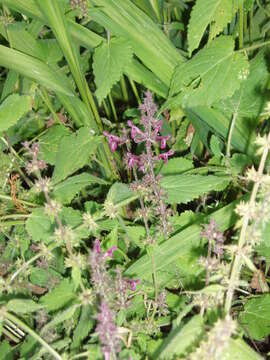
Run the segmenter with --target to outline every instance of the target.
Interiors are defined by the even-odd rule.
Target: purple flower
[[[137,285],[141,282],[139,281],[141,280],[137,279],[132,280],[134,279],[128,279],[126,280],[129,285],[131,290],[133,291],[137,291],[136,290]]]
[[[93,250],[98,254],[101,254],[101,249],[100,242],[97,238],[95,241]]]
[[[129,120],[127,123],[130,128],[131,126],[131,138],[137,143],[139,143],[145,141],[146,137],[145,133],[132,123],[133,122]]]
[[[102,351],[104,355],[105,359],[110,359],[111,353],[115,359],[116,358],[116,354],[120,352],[120,343],[117,334],[117,328],[115,324],[115,316],[105,301],[102,301],[97,319],[98,323],[96,328],[96,332],[98,333],[101,343],[102,347]]]
[[[128,152],[126,156],[126,160],[128,168],[130,169],[137,165],[138,165],[139,161],[140,161],[140,157],[133,154],[129,152]]]
[[[169,152],[163,153],[158,155],[158,159],[161,160],[163,160],[166,164],[168,161],[169,156],[172,156],[174,153],[174,151],[172,150],[167,151]]]
[[[109,250],[108,249],[106,253],[105,251],[104,258],[110,257],[111,258],[113,258],[113,253],[117,250],[117,246],[112,246]]]
[[[107,137],[111,151],[114,152],[115,152],[118,146],[119,145],[123,143],[124,141],[124,140],[117,136],[112,134],[107,133],[109,132],[104,131],[103,134]]]
[[[166,147],[167,141],[169,140],[170,136],[168,135],[164,136],[157,136],[156,139],[158,142],[159,140],[161,145],[160,146],[161,149],[165,149]]]

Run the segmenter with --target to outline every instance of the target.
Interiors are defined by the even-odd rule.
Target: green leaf
[[[7,304],[7,310],[15,313],[26,314],[33,312],[35,312],[43,308],[43,305],[38,304],[33,301],[34,300],[26,299],[12,299],[14,300],[10,300]]]
[[[69,319],[73,316],[75,312],[78,308],[78,305],[76,304],[72,306],[71,306],[67,309],[61,312],[57,313],[57,315],[49,322],[42,328],[41,333],[42,334],[46,333],[50,328],[54,327],[54,328],[58,325]]]
[[[214,104],[216,108],[231,116],[235,112],[237,112],[237,117],[253,118],[257,118],[262,111],[265,105],[267,97],[264,91],[266,86],[267,86],[269,74],[265,57],[265,52],[261,51],[250,63],[250,72],[248,77],[246,81],[242,82],[240,89],[236,91],[232,97],[222,101],[218,104]]]
[[[67,78],[61,72],[57,72],[41,61],[35,58],[4,46],[0,44],[0,65],[6,68],[16,71],[21,74],[34,80],[43,85],[49,89],[70,96],[74,96],[74,95]]]
[[[27,219],[26,224],[26,229],[29,234],[32,238],[34,242],[45,241],[43,242],[47,243],[49,242],[53,231],[53,227],[51,222],[48,216],[44,213],[44,209],[43,208],[39,208],[34,210],[31,214],[31,216]]]
[[[54,187],[54,197],[63,204],[71,203],[70,202],[77,194],[79,194],[82,189],[90,185],[95,184],[108,185],[109,183],[102,179],[90,174],[86,173],[81,173],[83,174],[73,176],[62,182],[58,184]]]
[[[181,175],[177,175],[167,176],[162,179],[161,184],[163,188],[167,193],[168,197],[166,200],[170,204],[186,203],[199,197],[211,191],[220,191],[225,189],[230,181],[230,177],[224,176],[220,177],[212,175],[203,176],[201,175],[191,175],[183,174]]]
[[[203,331],[204,325],[203,319],[201,315],[196,315],[191,318],[188,323],[183,326],[181,325],[172,330],[161,346],[158,350],[154,355],[154,358],[161,358],[172,359],[176,355],[180,355],[184,354],[187,349],[194,344],[194,343],[198,338]]]
[[[200,105],[204,105],[209,107],[213,103],[232,96],[239,87],[242,81],[247,79],[249,71],[249,65],[246,57],[241,53],[234,52],[234,40],[230,37],[221,36],[213,41],[207,46],[201,50],[190,60],[177,66],[171,83],[170,94],[171,97],[164,106],[174,107],[181,104],[184,107],[192,107]],[[175,98],[171,96],[178,94]]]
[[[230,359],[237,360],[263,360],[263,358],[257,353],[241,339],[230,339],[230,341],[229,345],[221,356],[219,360],[232,360]]]
[[[7,340],[3,340],[0,345],[0,360],[13,360],[14,356],[13,355],[12,347],[9,344]]]
[[[163,165],[161,172],[163,176],[170,175],[174,175],[183,173],[194,168],[192,160],[187,159],[183,157],[181,157],[177,158],[169,159],[167,164]]]
[[[221,32],[224,28],[231,20],[233,14],[232,9],[232,0],[197,0],[195,4],[192,9],[191,15],[188,27],[188,37],[189,53],[191,54],[199,45],[205,31],[208,25],[211,24],[209,38],[212,39]]]
[[[87,164],[89,160],[90,155],[94,154],[100,141],[100,138],[96,136],[91,136],[90,128],[86,127],[81,127],[77,132],[72,134],[68,136],[63,137],[60,142],[58,152],[56,156],[56,161],[52,179],[55,184],[66,178],[70,175]]]
[[[63,126],[57,125],[55,125],[50,128],[47,131],[44,135],[40,136],[39,140],[40,146],[40,158],[51,165],[55,165],[56,160],[56,156],[58,152],[59,146],[60,143],[62,138],[70,133],[69,129]]]
[[[94,319],[92,318],[92,314],[91,307],[89,306],[83,306],[78,324],[73,334],[73,339],[72,348],[75,348],[79,346],[82,340],[86,338],[88,334],[94,325]]]
[[[123,205],[127,204],[138,197],[138,195],[132,191],[130,189],[128,185],[122,183],[116,182],[111,187],[107,195],[106,200],[111,202],[115,205],[119,204]]]
[[[48,311],[54,311],[59,309],[63,307],[69,303],[76,298],[73,285],[68,279],[64,279],[61,283],[54,288],[51,292],[42,297],[40,301],[42,305],[44,305]]]
[[[30,96],[15,94],[13,94],[9,96],[1,103],[0,108],[0,132],[5,131],[18,122],[22,116],[26,114],[27,112],[31,110],[32,106],[32,100]]]
[[[119,81],[122,74],[126,65],[131,61],[132,55],[132,49],[129,43],[124,39],[118,38],[114,38],[106,42],[102,43],[95,51],[93,59],[93,69],[95,77],[95,81],[97,88],[96,93],[99,103],[101,103],[103,99],[107,97],[110,92],[113,85]]]
[[[247,334],[247,336],[251,337],[256,340],[261,340],[270,334],[270,294],[266,294],[258,297],[249,299],[244,307],[244,311],[240,313],[239,321],[243,327]]]

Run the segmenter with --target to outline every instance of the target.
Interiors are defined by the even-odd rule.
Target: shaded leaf
[[[13,94],[9,96],[1,103],[0,108],[0,132],[5,131],[15,124],[19,121],[21,117],[31,110],[32,106],[32,101],[30,96],[15,94]]]

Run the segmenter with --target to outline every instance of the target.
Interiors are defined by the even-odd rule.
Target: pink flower
[[[158,154],[158,159],[161,160],[163,160],[166,164],[168,161],[169,156],[171,156],[175,153],[174,152],[173,150],[169,150],[168,152],[160,154],[159,156]]]
[[[141,282],[140,281],[139,279],[134,280],[130,279],[128,279],[126,280],[129,285],[131,290],[133,291],[137,291],[136,290],[137,285]]]
[[[108,249],[106,253],[105,251],[104,258],[110,257],[111,258],[113,258],[113,253],[117,250],[117,246],[112,246],[109,250]]]
[[[133,154],[129,152],[128,151],[126,159],[129,170],[130,169],[137,165],[139,163],[140,157]]]
[[[156,139],[158,141],[160,141],[160,147],[161,149],[165,149],[166,147],[167,141],[169,140],[170,136],[168,135],[164,136],[157,136]]]
[[[129,120],[127,123],[130,128],[131,126],[131,138],[137,143],[141,143],[139,142],[145,141],[146,138],[145,133],[132,123],[133,122]]]
[[[123,139],[122,139],[119,137],[115,135],[111,134],[107,133],[109,132],[104,131],[103,134],[107,137],[111,151],[114,152],[115,152],[118,146],[119,145],[123,143]]]

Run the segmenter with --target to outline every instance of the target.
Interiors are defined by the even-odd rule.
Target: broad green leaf
[[[77,326],[74,331],[73,335],[73,339],[72,348],[75,348],[79,346],[81,342],[88,334],[94,325],[94,319],[92,318],[92,314],[91,307],[89,306],[83,306],[81,312],[80,318]]]
[[[106,200],[111,202],[115,205],[119,204],[123,205],[127,204],[133,200],[137,199],[138,195],[132,191],[130,189],[128,185],[122,183],[116,182],[111,187],[107,195]]]
[[[261,340],[270,334],[270,295],[268,294],[253,298],[250,298],[246,303],[243,310],[240,314],[239,320],[244,329],[249,337],[251,337],[256,340]]]
[[[55,184],[66,178],[73,173],[87,164],[89,160],[90,155],[95,153],[101,138],[91,135],[90,128],[86,127],[81,127],[77,132],[70,135],[66,136],[61,139],[56,157],[55,167],[52,179]]]
[[[189,265],[189,272],[192,272],[192,266],[194,266],[194,251],[191,250],[199,247],[200,241],[201,226],[197,223],[195,223],[168,239],[157,248],[153,252],[156,264],[156,270],[160,272],[166,270],[168,266],[173,265],[176,261],[180,261],[182,267],[181,261],[185,259],[192,254],[193,261]],[[237,203],[236,201],[209,215],[215,220],[220,231],[224,231],[233,225],[237,219],[234,210]],[[152,265],[150,257],[147,255],[143,255],[125,271],[125,275],[130,276],[137,277],[141,279],[151,279],[152,273]],[[207,223],[209,221],[209,217],[205,217],[203,223]]]
[[[266,101],[266,96],[265,89],[267,85],[269,77],[269,74],[265,57],[265,52],[261,51],[250,63],[250,72],[248,77],[246,81],[242,82],[240,89],[236,91],[232,97],[221,101],[220,103],[215,105],[216,108],[222,111],[227,115],[231,115],[236,112],[237,114],[237,120],[239,117],[252,118],[257,118],[262,111],[265,105]]]
[[[95,53],[93,59],[93,69],[95,77],[95,81],[97,88],[96,93],[99,103],[101,103],[103,99],[107,97],[110,92],[113,85],[119,81],[122,74],[126,65],[131,61],[132,55],[132,49],[128,42],[124,39],[118,38],[114,38],[106,42],[102,43],[99,47],[96,48]]]
[[[172,359],[176,355],[183,355],[189,347],[193,345],[198,339],[200,335],[203,331],[204,325],[203,319],[201,315],[196,315],[191,318],[188,323],[183,326],[181,325],[172,330],[161,346],[158,350],[154,355],[155,360],[158,358],[163,359]]]
[[[1,103],[0,108],[0,132],[5,131],[10,127],[15,124],[19,121],[21,117],[31,110],[32,106],[32,101],[31,97],[26,95],[13,94],[11,95],[10,95]]]
[[[196,0],[196,2],[192,9],[189,23],[188,28],[188,38],[189,52],[190,54],[198,47],[206,29],[209,24],[211,24],[210,33],[210,39],[211,39],[218,35],[231,20],[232,16],[232,0]]]
[[[58,152],[59,146],[60,143],[62,138],[70,133],[69,129],[63,126],[58,125],[54,125],[54,126],[48,129],[46,133],[39,138],[40,148],[40,158],[51,165],[55,165],[56,160],[56,156]]]
[[[67,79],[63,73],[57,72],[41,61],[35,58],[4,46],[0,44],[0,65],[4,67],[15,71],[31,79],[36,81],[51,90],[70,96],[74,95],[72,90]]]
[[[169,86],[174,69],[177,64],[184,61],[184,59],[172,44],[161,29],[145,13],[129,0],[95,0],[90,2],[96,6],[90,11],[92,19],[102,25],[114,35],[128,39],[137,57],[166,85]]]
[[[49,312],[57,310],[63,307],[69,303],[76,298],[76,297],[73,284],[67,279],[65,279],[52,290],[49,293],[42,297],[40,301],[42,305],[46,306],[45,307]]]
[[[95,184],[108,185],[109,183],[102,179],[90,174],[86,173],[81,173],[83,174],[73,176],[62,182],[58,184],[54,187],[54,197],[63,204],[69,203],[77,194],[79,194],[82,189],[90,185]]]
[[[43,208],[39,208],[34,210],[31,214],[31,216],[27,219],[26,224],[26,229],[28,233],[32,238],[33,242],[45,241],[43,242],[47,243],[49,242],[53,231],[53,227],[51,222],[48,216],[44,213],[44,209]]]
[[[33,312],[35,312],[43,308],[43,305],[38,304],[33,301],[34,300],[26,299],[13,299],[8,302],[6,306],[8,311],[11,311],[15,313],[26,314]]]
[[[183,174],[181,175],[177,175],[167,176],[162,179],[161,183],[162,187],[166,192],[169,197],[165,200],[170,204],[186,203],[199,197],[211,191],[220,191],[225,189],[230,181],[230,177],[224,176],[220,177],[212,175],[203,176],[201,175],[191,175]]]
[[[177,66],[173,76],[170,91],[170,97],[165,106],[174,107],[181,104],[184,107],[192,107],[200,105],[204,105],[209,107],[213,103],[232,96],[236,90],[238,90],[242,81],[247,79],[249,72],[249,65],[247,59],[244,54],[234,52],[234,40],[230,37],[221,36],[213,41],[207,46],[201,50],[190,60]],[[171,97],[178,94],[175,98]]]
[[[167,164],[163,165],[161,172],[163,176],[180,174],[186,171],[193,169],[194,167],[192,160],[187,159],[183,157],[178,157],[180,158],[175,158],[169,159]]]
[[[0,345],[0,360],[13,360],[14,358],[12,349],[14,349],[8,344],[10,343],[6,340],[3,340]]]
[[[229,345],[224,352],[220,358],[220,360],[263,360],[263,358],[257,353],[241,339],[230,339],[230,341]]]

